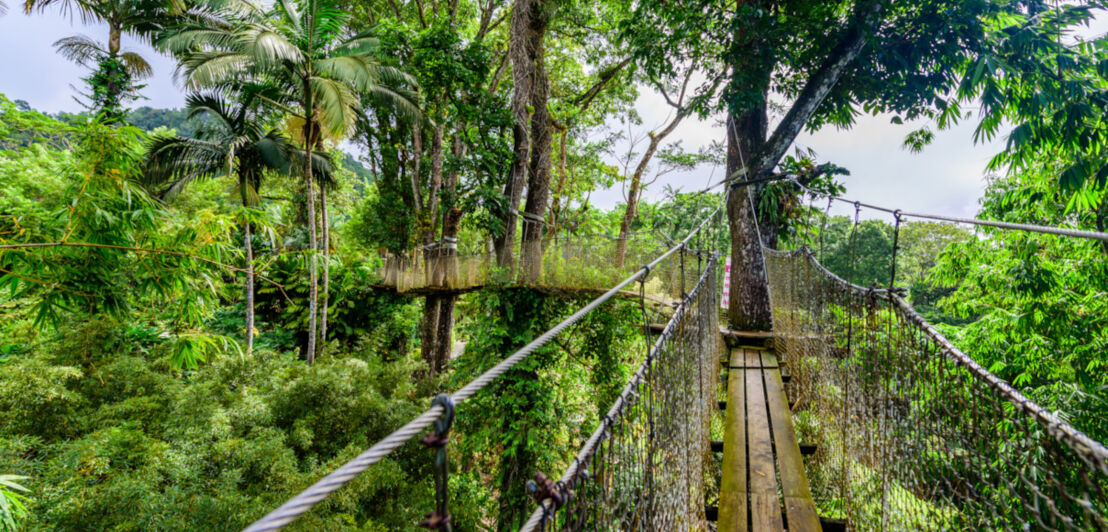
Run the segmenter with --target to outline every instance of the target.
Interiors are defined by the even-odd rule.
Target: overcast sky
[[[801,134],[796,144],[816,151],[820,162],[830,161],[851,171],[851,175],[840,178],[847,188],[847,198],[905,210],[969,217],[975,215],[984,184],[984,168],[989,159],[1003,147],[1003,138],[984,144],[973,143],[973,119],[953,129],[936,133],[935,141],[918,155],[901,148],[904,136],[922,124],[893,125],[889,116],[862,116],[853,128],[844,132],[830,127],[814,134]],[[106,26],[85,26],[56,14],[27,16],[21,12],[21,2],[9,1],[9,14],[0,18],[0,82],[0,92],[12,99],[26,100],[34,108],[47,112],[80,111],[73,87],[81,88],[88,70],[61,59],[51,45],[58,38],[79,32],[106,41]],[[182,107],[184,94],[173,82],[174,62],[125,37],[123,46],[141,52],[153,66],[154,74],[141,93],[147,98],[135,104],[156,107]],[[723,128],[717,125],[718,120],[698,121],[688,119],[669,138],[683,141],[684,148],[693,150],[723,138]],[[646,191],[649,199],[661,194],[664,184],[695,191],[722,178],[722,169],[706,167],[690,172],[665,176]],[[669,108],[659,96],[645,88],[636,106],[643,119],[643,129],[663,123]],[[623,199],[618,183],[612,190],[594,192],[592,202],[607,209]],[[1108,17],[1100,17],[1096,26],[1082,33],[1090,36],[1108,33]],[[834,212],[845,214],[852,209],[838,206]],[[889,216],[870,212],[868,216]]]

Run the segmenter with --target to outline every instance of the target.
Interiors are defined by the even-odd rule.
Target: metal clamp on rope
[[[529,495],[539,504],[548,499],[552,502],[552,509],[560,508],[568,499],[569,493],[560,482],[555,482],[548,478],[541,472],[536,472],[533,479],[526,482],[526,488]]]
[[[434,512],[425,515],[425,519],[419,526],[433,530],[441,530],[452,531],[448,509],[448,473],[447,444],[449,440],[449,433],[455,414],[455,405],[452,397],[446,394],[440,394],[432,400],[432,406],[442,406],[444,410],[442,415],[434,424],[434,431],[423,438],[420,442],[429,448],[437,450],[434,466],[434,473],[436,492],[436,507]]]

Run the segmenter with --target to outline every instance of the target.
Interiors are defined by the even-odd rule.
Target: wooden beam
[[[747,427],[748,443],[751,528],[757,531],[784,531],[772,441],[769,411],[763,375],[765,370],[752,369],[743,371],[745,375],[747,406]],[[747,366],[760,366],[763,353],[743,349]]]
[[[774,439],[782,492],[785,498],[785,507],[790,531],[816,532],[820,529],[818,518],[805,471],[802,457],[791,419],[791,414],[787,406],[781,374],[778,369],[768,369],[764,371],[767,403]],[[763,363],[776,361],[773,353],[763,353]]]
[[[725,417],[725,430],[718,528],[718,532],[748,532],[748,510],[746,440],[745,395],[745,376],[743,371],[734,371],[727,374],[727,407]],[[730,352],[730,357],[740,361],[743,356],[742,351],[737,349]]]

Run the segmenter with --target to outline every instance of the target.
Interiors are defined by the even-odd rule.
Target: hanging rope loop
[[[889,287],[891,291],[895,289],[897,258],[897,253],[899,249],[899,234],[902,218],[902,211],[898,209],[893,212],[895,218],[894,231],[894,235],[891,258],[891,267]]]
[[[436,507],[434,512],[425,515],[425,519],[419,526],[433,530],[440,530],[451,531],[451,519],[448,509],[448,471],[447,444],[449,440],[449,433],[455,414],[455,403],[452,397],[446,394],[439,394],[432,400],[432,407],[439,406],[443,407],[443,413],[439,419],[434,422],[434,430],[420,441],[429,448],[437,450],[434,465],[434,475],[436,491]]]

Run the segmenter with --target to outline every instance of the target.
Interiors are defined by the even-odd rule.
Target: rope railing
[[[520,531],[547,530],[687,530],[706,529],[704,510],[706,472],[710,459],[708,430],[718,383],[719,347],[717,257],[712,256],[699,280],[672,317],[633,376],[551,491],[540,502]]]
[[[1104,241],[1108,241],[1108,233],[1104,232],[1031,224],[1006,222],[973,218],[967,218],[907,211],[880,206],[835,196],[832,196],[828,199],[853,206],[857,209],[866,208],[885,212],[898,217],[910,217],[1004,229],[1089,239]],[[788,180],[813,196],[823,196],[824,194],[806,187],[794,179]]]
[[[786,252],[765,249],[776,336],[774,347],[793,373],[789,394],[797,399],[795,421],[800,438],[818,444],[818,451],[807,462],[807,470],[819,508],[826,516],[846,519],[854,529],[937,530],[1108,530],[1108,449],[998,378],[952,344],[896,293],[853,285],[825,270],[808,249]]]
[[[436,404],[331,473],[246,528],[244,532],[258,532],[278,530],[305,513],[329,495],[428,428],[444,415],[445,409],[441,404]],[[707,216],[681,241],[586,305],[449,396],[454,404],[459,404],[471,397],[601,305],[616,296],[627,286],[644,278],[661,263],[680,251],[684,250],[692,239],[707,227],[721,211],[722,207],[718,207]]]

